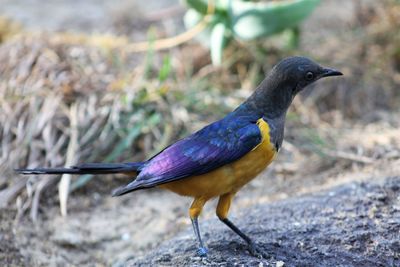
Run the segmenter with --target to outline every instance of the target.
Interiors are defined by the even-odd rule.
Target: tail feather
[[[16,172],[27,175],[30,174],[36,175],[39,174],[105,174],[120,173],[139,172],[144,165],[144,162],[136,162],[132,163],[85,163],[67,168],[45,168],[23,169],[15,169]]]
[[[124,195],[133,191],[150,188],[155,186],[148,186],[138,183],[140,182],[134,181],[129,184],[116,189],[112,192],[112,196],[114,197]]]

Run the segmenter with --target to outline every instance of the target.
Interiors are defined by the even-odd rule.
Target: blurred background
[[[398,175],[400,163],[400,5],[398,0],[299,0],[263,1],[149,0],[145,1],[123,0],[114,1],[98,0],[0,0],[0,262],[4,264],[53,265],[121,265],[127,260],[149,251],[162,241],[189,227],[187,209],[191,201],[157,189],[139,192],[118,198],[110,198],[111,190],[130,181],[130,177],[106,176],[21,177],[15,174],[12,168],[45,166],[54,167],[86,162],[112,162],[144,160],[172,142],[222,117],[242,102],[253,90],[275,63],[289,55],[305,55],[324,65],[340,69],[346,76],[317,82],[296,98],[288,114],[285,141],[278,159],[262,174],[237,195],[232,215],[257,203],[270,202],[320,190],[355,180],[371,179],[376,175]],[[211,202],[204,211],[203,218],[215,217]]]

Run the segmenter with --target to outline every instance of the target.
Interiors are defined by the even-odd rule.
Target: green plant
[[[185,25],[189,28],[194,26],[206,16],[210,16],[209,26],[198,39],[210,47],[213,64],[217,65],[221,63],[222,57],[222,52],[225,46],[233,39],[248,41],[265,37],[278,33],[288,29],[292,30],[294,38],[291,43],[296,44],[298,36],[297,25],[310,14],[321,0],[290,0],[259,2],[254,2],[242,0],[185,0],[186,4],[190,7],[185,16]]]

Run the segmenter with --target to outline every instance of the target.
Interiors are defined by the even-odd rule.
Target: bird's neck
[[[268,76],[257,88],[251,96],[232,113],[238,116],[250,117],[249,120],[256,121],[260,118],[263,118],[269,126],[270,130],[270,140],[274,145],[277,151],[279,150],[282,145],[284,134],[284,128],[286,113],[293,99],[292,94],[288,93],[293,88],[284,88],[290,84],[280,83],[278,84]]]
[[[272,79],[270,75],[262,81],[262,83],[258,86],[254,92],[242,105],[247,111],[259,114],[266,118],[272,119],[276,119],[280,118],[285,117],[287,111],[293,99],[292,95],[286,92],[291,92],[292,88],[283,88],[291,85],[289,84],[281,83],[277,84],[276,79]]]

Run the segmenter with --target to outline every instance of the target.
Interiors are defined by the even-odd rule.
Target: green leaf
[[[197,11],[198,12],[202,14],[206,14],[207,12],[208,5],[208,1],[206,0],[185,0],[186,4],[190,7]]]
[[[284,0],[286,1],[272,2],[261,2],[257,3],[238,1],[232,1],[230,7],[229,13],[233,24],[233,31],[236,37],[245,40],[250,40],[271,35],[282,31],[289,28],[293,28],[308,16],[320,2],[320,0]]]
[[[222,23],[217,23],[212,30],[211,35],[211,48],[210,46],[211,51],[211,55],[212,63],[217,66],[221,64],[222,62],[223,49],[224,49],[226,41],[225,36],[226,30],[226,26],[225,24],[221,22]]]
[[[142,133],[142,129],[147,126],[148,127],[153,126],[160,122],[161,121],[160,114],[155,114],[151,115],[148,119],[143,121],[132,127],[124,139],[121,140],[116,146],[111,153],[111,154],[106,157],[105,161],[108,162],[115,160],[124,150],[130,147],[135,139]]]
[[[192,28],[202,20],[203,16],[194,9],[189,9],[185,14],[183,19],[184,21],[185,27],[188,29]],[[211,29],[209,26],[200,33],[196,35],[196,39],[205,46],[209,47],[210,45],[210,41]]]
[[[170,57],[171,56],[167,55],[163,58],[163,63],[161,68],[159,72],[158,79],[160,82],[164,82],[168,77],[171,71],[171,62]]]
[[[293,27],[295,28],[288,29],[283,32],[286,42],[287,49],[294,49],[298,47],[300,42],[300,28],[298,27]]]
[[[145,63],[145,67],[144,76],[147,78],[149,78],[151,73],[152,68],[154,59],[154,42],[156,38],[155,30],[152,26],[148,31],[147,35],[149,44],[149,48],[146,53]]]

